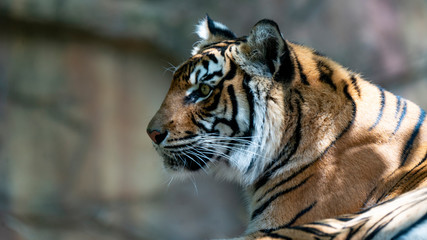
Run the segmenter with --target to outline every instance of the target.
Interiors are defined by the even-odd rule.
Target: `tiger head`
[[[249,36],[238,38],[225,26],[206,17],[197,25],[197,33],[201,39],[195,46],[192,52],[192,57],[178,67],[174,73],[170,88],[160,108],[148,125],[147,132],[158,152],[163,157],[165,168],[177,173],[200,171],[214,172],[227,177],[238,178],[244,176],[249,176],[252,169],[260,169],[266,164],[265,160],[274,152],[265,145],[266,139],[275,137],[262,133],[267,127],[264,121],[265,116],[267,96],[273,85],[273,79],[284,72],[280,70],[282,53],[287,51],[287,46],[279,31],[277,24],[269,20],[262,20],[254,26]]]

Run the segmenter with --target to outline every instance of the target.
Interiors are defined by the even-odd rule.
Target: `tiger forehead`
[[[223,51],[230,46],[235,45],[239,45],[243,42],[246,42],[248,37],[244,36],[243,37],[231,40],[226,40],[209,44],[208,44],[201,49],[202,52],[206,52],[204,51],[209,50],[215,49],[219,51]]]
[[[214,80],[217,77],[222,77],[223,71],[226,55],[222,54],[222,51],[215,48],[211,48],[205,50],[201,53],[195,55],[182,65],[174,74],[174,78],[181,81],[187,81],[192,84],[196,84],[200,81]]]

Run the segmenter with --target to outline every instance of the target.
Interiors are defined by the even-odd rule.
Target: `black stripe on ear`
[[[234,39],[236,38],[235,34],[228,29],[217,26],[213,20],[207,15],[206,14],[206,18],[208,23],[208,27],[211,34],[215,36],[222,36],[228,39]]]

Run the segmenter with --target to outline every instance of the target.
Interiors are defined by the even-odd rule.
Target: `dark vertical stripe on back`
[[[359,97],[361,96],[361,91],[357,83],[357,79],[356,79],[355,75],[351,75],[351,82],[353,87],[356,91]]]
[[[403,107],[402,112],[400,116],[396,127],[394,131],[393,130],[393,135],[397,134],[396,133],[399,129],[404,118],[405,118],[407,110],[407,103],[405,100]]]
[[[322,61],[317,61],[317,67],[320,74],[319,79],[321,81],[329,85],[333,90],[337,90],[337,88],[332,79],[333,71],[327,64]]]
[[[401,98],[400,96],[396,96],[397,101],[396,104],[395,118],[397,118],[399,111],[400,113],[401,102]]]
[[[425,112],[424,110],[420,108],[420,115],[418,119],[418,121],[413,131],[404,148],[401,158],[401,165],[399,166],[403,166],[405,163],[413,146],[414,141],[419,132],[421,126],[424,121],[425,117]]]
[[[304,73],[301,65],[299,60],[298,59],[296,55],[295,54],[295,58],[297,65],[298,69],[301,80],[301,82],[305,85],[310,85],[305,74]]]
[[[375,123],[369,128],[369,132],[370,131],[376,127],[380,121],[383,115],[383,113],[385,105],[385,93],[383,88],[379,87],[378,87],[380,91],[380,109],[377,117]]]
[[[353,99],[348,91],[348,85],[345,85],[343,89],[344,94],[346,97],[346,98],[350,100],[352,105],[352,116],[348,124],[336,138],[320,155],[315,161],[316,161],[322,158],[333,145],[348,131],[353,124],[356,116],[356,112],[357,110],[355,101]]]

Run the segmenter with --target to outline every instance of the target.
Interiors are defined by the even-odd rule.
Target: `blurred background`
[[[244,197],[238,186],[202,175],[197,176],[191,181],[172,181],[162,170],[162,164],[145,133],[145,128],[165,95],[171,80],[171,69],[190,56],[192,45],[197,39],[193,27],[207,13],[215,20],[222,22],[239,35],[246,35],[259,19],[268,18],[277,21],[285,38],[313,47],[374,82],[427,108],[427,1],[371,0],[348,1],[330,0],[302,0],[298,1],[260,0],[256,1],[138,0],[0,0],[0,240],[64,240],[68,239],[137,240],[155,239],[194,240],[237,236],[244,231],[246,220]]]

